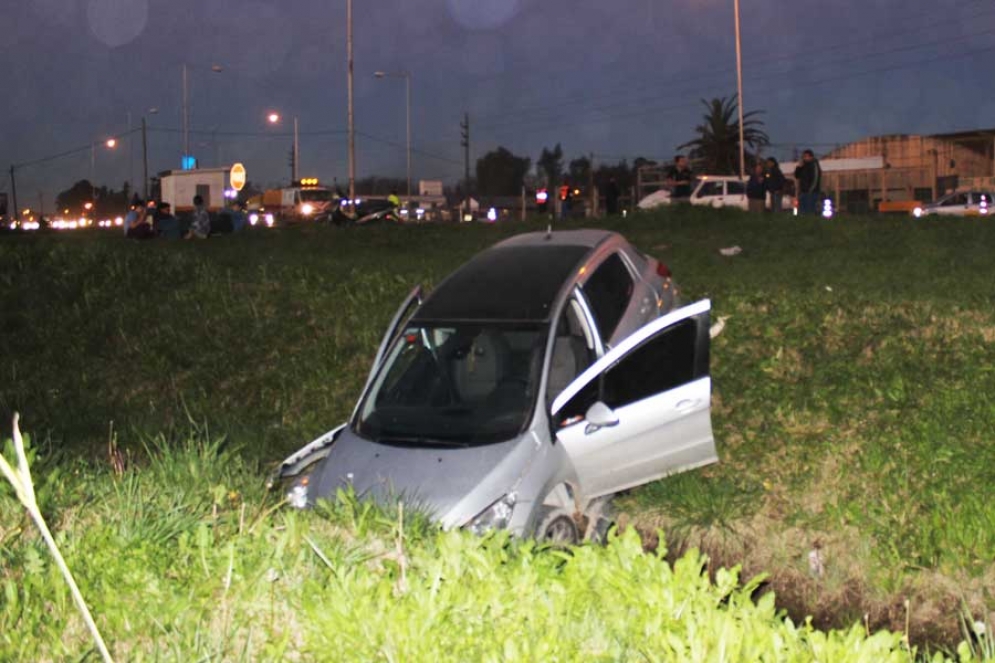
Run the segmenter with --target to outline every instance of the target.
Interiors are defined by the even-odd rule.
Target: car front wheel
[[[542,543],[550,543],[556,546],[566,546],[575,545],[580,542],[580,534],[577,524],[571,514],[564,510],[556,508],[557,509],[546,509],[541,516],[535,531],[535,539]]]

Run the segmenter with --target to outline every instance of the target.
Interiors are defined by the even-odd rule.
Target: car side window
[[[618,253],[613,253],[598,267],[582,288],[589,302],[602,339],[607,342],[618,325],[627,307],[634,288],[634,283],[631,275]]]
[[[729,195],[741,195],[745,194],[745,187],[743,182],[737,181],[727,181],[727,191]]]
[[[560,426],[568,425],[583,419],[589,406],[600,400],[613,409],[628,405],[686,384],[703,376],[697,374],[695,356],[697,332],[697,325],[694,319],[685,319],[648,340],[630,352],[579,391],[558,413],[557,420]]]
[[[940,205],[942,206],[953,206],[964,205],[968,204],[967,193],[962,193],[960,194],[954,195],[949,198]]]
[[[722,182],[718,181],[709,181],[703,183],[700,188],[697,195],[698,198],[709,196],[721,196],[723,193]]]

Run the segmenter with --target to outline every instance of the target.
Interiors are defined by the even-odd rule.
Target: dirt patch
[[[661,523],[641,522],[633,524],[642,537],[645,551],[656,554],[661,543],[658,531],[665,531],[666,560],[672,564],[693,548],[707,555],[706,570],[713,579],[719,569],[740,566],[742,582],[763,573],[768,577],[757,591],[756,599],[768,592],[774,592],[777,606],[797,624],[810,620],[818,629],[849,628],[860,622],[870,633],[884,629],[906,634],[908,641],[920,651],[953,650],[963,638],[960,619],[966,608],[977,618],[991,621],[995,615],[984,606],[985,588],[993,586],[995,577],[952,578],[941,573],[928,571],[885,594],[871,586],[866,575],[866,567],[846,567],[844,563],[873,552],[858,542],[855,532],[816,533],[790,529],[780,534],[752,528],[760,523],[755,519],[731,527],[670,531]],[[818,569],[812,566],[813,553],[822,561]]]

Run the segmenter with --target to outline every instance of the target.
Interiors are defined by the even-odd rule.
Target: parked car
[[[736,176],[703,175],[695,181],[690,200],[690,204],[717,207],[731,207],[745,210],[749,208],[746,196],[746,183]],[[671,203],[669,191],[661,190],[644,197],[638,204],[639,209],[647,209]],[[782,199],[782,211],[792,210],[793,200],[790,195],[785,195]],[[768,193],[767,207],[770,207],[771,201]]]
[[[924,216],[938,215],[949,216],[975,216],[988,214],[993,200],[993,194],[989,191],[971,191],[955,192],[942,197],[930,204],[915,207],[911,214],[917,218]]]
[[[290,477],[288,502],[302,509],[351,486],[358,495],[389,505],[397,499],[424,511],[446,528],[465,528],[478,533],[494,528],[561,542],[574,542],[605,530],[604,509],[613,494],[665,476],[717,461],[710,416],[708,300],[677,309],[678,293],[667,266],[639,252],[620,235],[602,229],[522,234],[483,251],[444,280],[426,299],[416,287],[399,308],[383,338],[351,420],[320,437],[284,461],[269,482],[273,486]]]

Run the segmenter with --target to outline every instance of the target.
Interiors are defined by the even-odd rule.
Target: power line
[[[841,42],[829,47],[811,49],[814,53],[822,54],[835,52],[856,44],[862,45],[870,41],[891,39],[944,25],[959,23],[995,13],[995,8],[990,7],[977,14],[948,19],[904,31],[889,31],[870,35],[860,40]],[[617,97],[619,92],[613,91],[592,95],[588,93],[572,95],[560,98],[555,102],[546,103],[541,105],[485,114],[481,117],[499,117],[506,119],[510,116],[528,114],[561,108],[564,104],[576,101],[582,102]],[[816,62],[813,67],[861,61],[874,57],[906,51],[912,51],[950,42],[951,37],[947,37],[928,42],[917,42],[879,51],[866,52],[846,57]],[[720,71],[699,73],[664,79],[654,83],[671,85],[689,82],[699,83],[704,79],[733,76],[735,72],[731,68]],[[799,57],[796,53],[767,56],[747,61],[746,65],[750,68],[789,61]],[[979,33],[956,36],[961,39],[991,34],[993,30],[987,30]],[[972,0],[964,5],[976,4],[979,0]],[[633,103],[631,99],[614,105]],[[647,84],[645,80],[640,80],[642,87]],[[632,85],[628,84],[622,89],[626,89]],[[757,77],[748,75],[748,79]]]
[[[960,59],[988,53],[995,50],[995,44],[983,48],[956,54],[941,56],[883,67],[801,82],[777,88],[760,89],[759,92],[770,92],[779,89],[793,89],[816,86],[824,83],[841,81],[879,73],[884,73],[943,61]],[[652,114],[663,113],[698,105],[701,102],[677,104],[663,107],[645,108],[630,113],[608,114],[601,118],[586,118],[561,120],[541,119],[541,126],[534,126],[530,128],[515,128],[516,134],[530,133],[546,130],[551,127],[557,127],[586,122],[601,122],[610,120],[625,119]]]
[[[13,164],[13,168],[17,169],[49,162],[87,151],[93,150],[95,143],[91,141],[91,143],[56,154],[24,162]],[[115,135],[115,139],[125,137],[135,133],[140,133],[141,129],[138,128]]]
[[[813,69],[830,65],[853,63],[859,63],[873,58],[905,52],[911,52],[949,43],[949,39],[939,39],[932,41],[906,45],[860,55],[815,62],[811,65]],[[603,111],[622,106],[628,107],[636,104],[650,102],[663,98],[673,97],[676,92],[687,88],[671,89],[665,93],[653,95],[586,108],[590,111]],[[786,72],[778,71],[758,74],[754,73],[747,76],[749,81],[760,81],[785,76]],[[528,118],[520,120],[512,120],[482,125],[481,128],[486,130],[509,125],[514,126],[522,122],[528,122]],[[960,36],[964,39],[995,35],[995,28]],[[576,111],[575,105],[565,109],[562,104],[545,107],[551,111]],[[731,77],[735,72],[729,71],[722,74],[716,74],[711,77],[719,75]],[[538,120],[546,118],[534,118]],[[702,89],[697,87],[691,89]],[[517,113],[508,113],[512,115]]]

